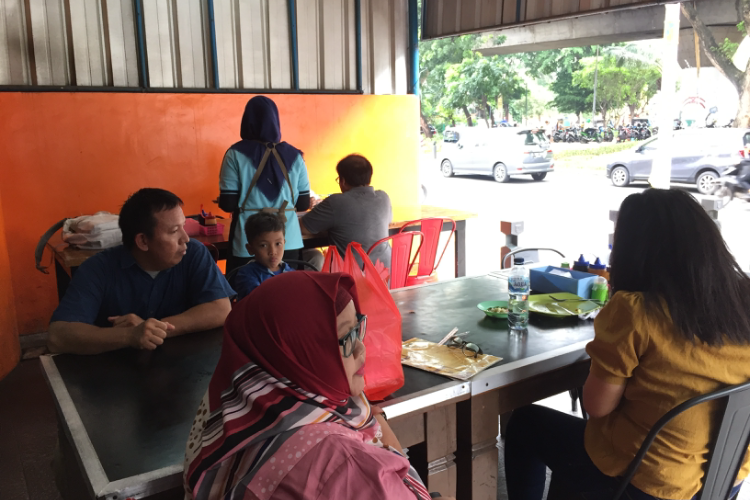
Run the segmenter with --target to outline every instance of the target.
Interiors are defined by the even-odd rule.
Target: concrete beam
[[[564,48],[660,38],[663,34],[664,18],[664,6],[658,6],[596,15],[529,26],[495,31],[494,34],[506,36],[505,44],[480,49],[479,52],[485,55],[499,55]],[[742,39],[742,34],[737,31],[736,26],[738,17],[734,0],[702,0],[697,3],[699,13],[704,22],[714,30],[718,39],[728,38],[737,42]],[[695,66],[695,56],[692,29],[688,21],[682,18],[681,48],[686,47],[680,55],[681,64]],[[704,65],[709,64],[704,53],[702,59]]]

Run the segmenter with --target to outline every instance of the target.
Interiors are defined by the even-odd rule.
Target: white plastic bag
[[[66,220],[63,226],[62,233],[62,239],[67,243],[80,249],[97,250],[105,249],[118,245],[122,243],[122,235],[119,225],[119,216],[106,212],[99,212],[90,216],[83,216]]]

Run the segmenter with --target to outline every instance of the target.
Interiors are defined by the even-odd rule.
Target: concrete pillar
[[[677,59],[679,39],[680,15],[680,4],[666,4],[665,9],[664,40],[664,55],[662,59],[662,80],[658,122],[660,131],[657,150],[653,162],[652,170],[649,180],[652,187],[662,189],[669,189],[670,185],[672,158],[673,154],[672,146],[673,142],[673,120],[676,115],[675,94],[677,80],[678,64]]]

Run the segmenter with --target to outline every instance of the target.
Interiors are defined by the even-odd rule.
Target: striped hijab
[[[341,435],[380,447],[379,427],[365,396],[351,397],[338,346],[335,305],[338,287],[345,287],[359,311],[358,301],[352,278],[347,275],[297,272],[280,275],[264,283],[236,306],[226,321],[221,357],[198,412],[188,441],[184,471],[185,498],[200,500],[217,499],[243,499],[249,490],[260,500],[267,500],[291,469],[328,434]],[[431,498],[413,469],[403,480],[418,500]],[[289,304],[301,304],[295,314],[289,314]],[[304,442],[313,447],[299,446],[304,436]]]

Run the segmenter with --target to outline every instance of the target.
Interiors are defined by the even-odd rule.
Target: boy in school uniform
[[[260,212],[249,217],[246,222],[244,228],[248,242],[246,247],[250,255],[254,256],[252,261],[238,269],[232,281],[239,300],[248,295],[265,280],[286,272],[294,270],[282,260],[285,246],[285,225],[276,214]]]

